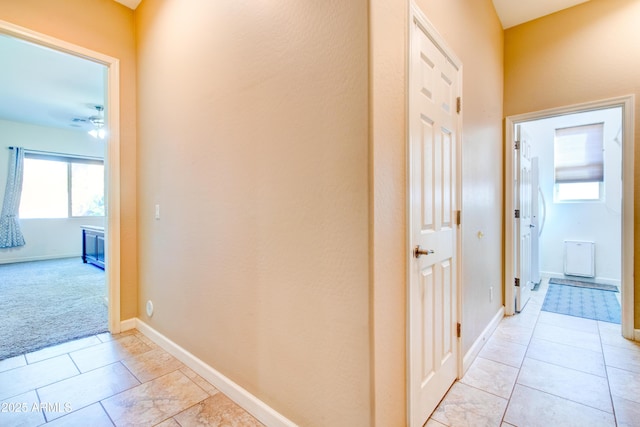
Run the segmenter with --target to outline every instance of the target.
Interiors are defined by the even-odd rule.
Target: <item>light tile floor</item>
[[[557,426],[570,427],[640,426],[640,344],[621,337],[620,325],[540,311],[548,285],[544,280],[540,290],[534,293],[522,313],[503,319],[463,378],[455,382],[426,425],[430,427],[454,426],[539,427]]]
[[[24,355],[0,361],[0,426],[95,426],[228,426],[247,427],[263,426],[259,422],[198,375],[137,331],[133,330],[114,336],[107,333],[77,340]]]
[[[622,339],[618,325],[540,311],[547,287],[545,281],[520,315],[504,318],[463,378],[455,383],[427,423],[427,427],[458,426],[506,427],[553,426],[640,426],[640,344]],[[115,336],[101,334],[0,361],[0,426],[160,426],[165,427],[206,425],[215,426],[261,426],[261,424],[202,378],[136,330]]]

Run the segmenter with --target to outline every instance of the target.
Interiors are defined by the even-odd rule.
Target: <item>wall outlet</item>
[[[490,302],[494,301],[493,300],[493,286],[491,286],[489,287],[490,293]]]
[[[160,219],[160,206],[161,205],[157,204],[155,206],[155,219],[158,220]]]

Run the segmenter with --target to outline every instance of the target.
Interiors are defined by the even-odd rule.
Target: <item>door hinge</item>
[[[520,141],[515,141],[514,146],[515,150],[519,150],[520,148]]]
[[[456,210],[455,213],[455,221],[456,225],[460,225],[461,223],[461,212],[460,210]]]
[[[520,287],[520,279],[518,278],[514,278],[514,283],[516,287]]]
[[[456,100],[456,112],[459,114],[461,111],[461,97],[457,97]]]
[[[518,209],[516,209],[514,213],[515,214],[515,218],[518,219],[520,218],[520,210]]]
[[[457,337],[460,338],[461,336],[461,323],[458,322],[457,325],[457,329],[456,327],[457,333]]]

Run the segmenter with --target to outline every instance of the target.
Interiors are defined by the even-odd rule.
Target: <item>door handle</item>
[[[415,258],[418,258],[422,255],[426,255],[433,254],[434,252],[434,250],[425,250],[421,249],[419,245],[417,245],[413,252]]]
[[[535,228],[535,225],[533,224],[529,224],[529,228]]]

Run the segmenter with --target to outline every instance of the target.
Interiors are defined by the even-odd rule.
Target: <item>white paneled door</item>
[[[410,272],[408,296],[409,300],[409,426],[422,426],[455,380],[458,372],[457,307],[457,239],[458,227],[456,222],[457,196],[457,166],[458,127],[459,66],[445,51],[432,31],[414,15],[412,21],[410,63],[409,148]]]
[[[515,237],[519,240],[516,246],[515,273],[516,281],[515,285],[516,303],[515,311],[519,312],[523,309],[530,297],[532,287],[531,276],[532,250],[532,191],[531,147],[529,138],[518,124],[516,131],[517,137],[515,156],[516,170],[514,174],[516,178],[515,187],[516,212],[514,212],[516,229]]]

